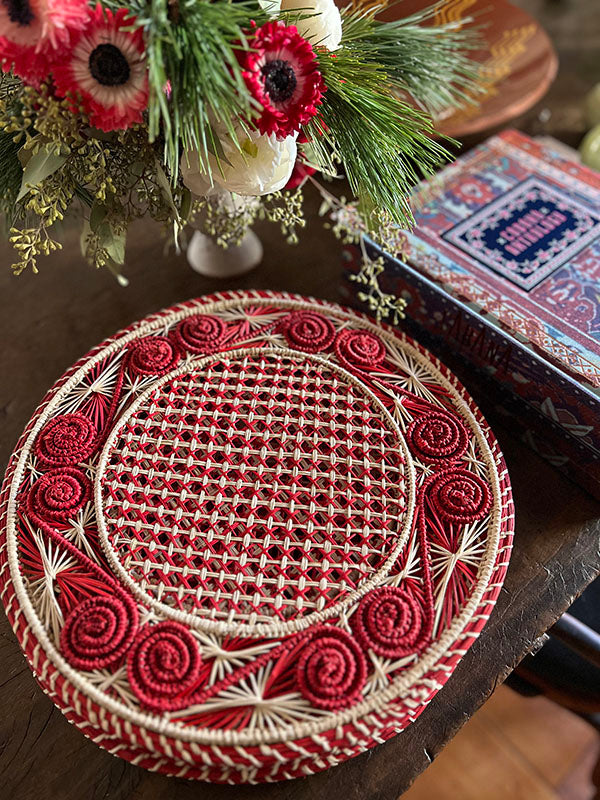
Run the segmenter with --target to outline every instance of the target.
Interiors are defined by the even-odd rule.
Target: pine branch
[[[379,66],[386,71],[397,93],[409,93],[418,104],[435,114],[449,107],[476,102],[477,95],[484,91],[480,65],[468,55],[482,46],[479,30],[472,28],[464,29],[465,24],[473,21],[469,18],[437,26],[429,25],[438,7],[433,5],[415,14],[396,21],[380,22],[374,17],[380,9],[376,7],[366,11],[343,9],[343,44],[359,48],[365,61]],[[402,0],[396,3],[401,8]]]
[[[11,225],[16,213],[15,204],[22,183],[23,169],[18,154],[23,143],[17,133],[5,131],[6,125],[1,125],[0,130],[0,211],[5,213]],[[0,77],[0,117],[8,122],[13,114],[19,114],[21,110],[20,94],[22,87],[22,82],[10,73],[3,73]]]
[[[368,225],[375,209],[384,209],[400,227],[409,227],[413,222],[409,196],[414,185],[434,172],[437,166],[450,158],[444,147],[432,139],[435,130],[429,114],[460,102],[473,102],[472,97],[479,91],[478,66],[468,57],[468,51],[478,45],[477,34],[462,30],[458,23],[435,27],[424,26],[435,15],[436,5],[397,22],[380,22],[375,19],[380,7],[365,10],[342,9],[343,27],[342,48],[333,54],[318,48],[317,55],[327,88],[321,108],[321,119],[311,123],[311,154],[322,171],[331,172],[337,161],[342,163],[352,188],[358,197]],[[415,104],[428,112],[415,109]]]
[[[403,227],[410,227],[413,222],[409,201],[410,190],[423,177],[431,174],[449,156],[443,146],[433,139],[433,125],[429,116],[391,94],[391,82],[387,73],[378,65],[364,59],[361,46],[353,42],[335,53],[318,52],[319,63],[327,88],[318,117],[310,124],[311,146],[319,165],[330,165],[336,158],[342,163],[353,191],[361,202],[362,211],[368,219],[376,208],[385,209],[396,223]]]
[[[171,176],[177,176],[181,150],[198,150],[201,163],[207,167],[209,153],[218,153],[218,145],[210,124],[219,121],[233,136],[235,119],[250,119],[255,113],[252,101],[245,86],[236,54],[240,47],[247,47],[245,34],[253,20],[259,25],[267,19],[256,3],[249,0],[232,3],[223,1],[190,0],[131,0],[128,5],[137,18],[136,25],[144,30],[150,89],[148,124],[151,142],[164,136],[164,159]],[[106,5],[113,8],[121,7],[121,0],[107,0]]]

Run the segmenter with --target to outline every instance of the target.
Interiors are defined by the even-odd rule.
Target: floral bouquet
[[[126,230],[133,219],[149,214],[176,238],[187,222],[201,226],[224,246],[238,242],[257,217],[276,221],[293,242],[302,226],[302,188],[309,180],[319,187],[328,208],[350,209],[354,224],[380,238],[411,224],[410,188],[447,157],[444,148],[434,137],[432,114],[457,103],[472,101],[478,86],[477,66],[468,57],[477,40],[458,23],[435,25],[436,6],[395,22],[378,22],[381,6],[359,3],[339,9],[332,0],[106,0],[94,6],[85,0],[0,0],[0,195],[10,240],[18,255],[15,271],[36,267],[37,257],[61,247],[52,229],[72,207],[82,216],[82,252],[95,265],[109,267],[118,277],[125,258]],[[323,183],[345,173],[355,199],[339,202]]]

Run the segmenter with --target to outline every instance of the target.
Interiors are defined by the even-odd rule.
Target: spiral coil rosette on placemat
[[[493,436],[467,394],[450,373],[418,345],[358,314],[327,303],[268,292],[246,292],[203,298],[160,312],[101,345],[85,357],[51,390],[27,427],[10,463],[3,489],[0,576],[6,612],[41,685],[74,724],[105,749],[150,769],[190,778],[233,783],[268,781],[304,775],[332,766],[394,735],[415,719],[447,679],[490,615],[507,567],[513,528],[513,507],[506,468]]]

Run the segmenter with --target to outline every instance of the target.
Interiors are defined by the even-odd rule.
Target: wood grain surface
[[[308,800],[313,797],[352,800],[396,800],[579,593],[600,571],[600,505],[518,442],[502,427],[494,426],[507,458],[516,500],[517,524],[514,551],[504,588],[488,625],[450,680],[414,725],[395,739],[333,770],[305,779],[265,786],[233,788],[190,783],[150,774],[102,751],[75,730],[36,685],[4,615],[0,613],[0,799],[7,800],[184,800],[203,797],[212,800]],[[199,278],[188,268],[183,255],[165,254],[159,230],[142,223],[133,230],[127,253],[130,287],[120,290],[110,275],[92,270],[80,260],[77,230],[67,230],[63,252],[41,263],[40,275],[10,276],[10,248],[0,244],[0,464],[4,467],[21,431],[46,390],[77,358],[106,337],[142,316],[178,301],[223,288],[216,282]],[[596,0],[522,0],[518,4],[537,15],[552,35],[563,64],[558,80],[544,102],[517,123],[527,133],[552,133],[575,145],[584,131],[580,105],[583,93],[600,79],[600,11]],[[273,288],[339,301],[340,246],[317,218],[318,198],[310,197],[308,226],[301,247],[289,248],[272,228],[259,231],[265,244],[265,260],[256,272],[226,285],[235,288]]]

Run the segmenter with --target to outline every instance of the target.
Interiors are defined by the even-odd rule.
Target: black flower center
[[[28,26],[34,21],[35,16],[28,0],[1,0],[6,9],[10,21],[14,24],[24,27]]]
[[[120,86],[126,84],[130,77],[131,70],[127,60],[119,48],[112,44],[99,44],[91,53],[89,57],[89,68],[92,75],[97,82],[105,86]]]
[[[264,79],[264,84],[266,92],[274,103],[283,103],[291,98],[297,86],[297,80],[295,72],[289,62],[279,59],[267,62],[261,69],[261,73]]]

